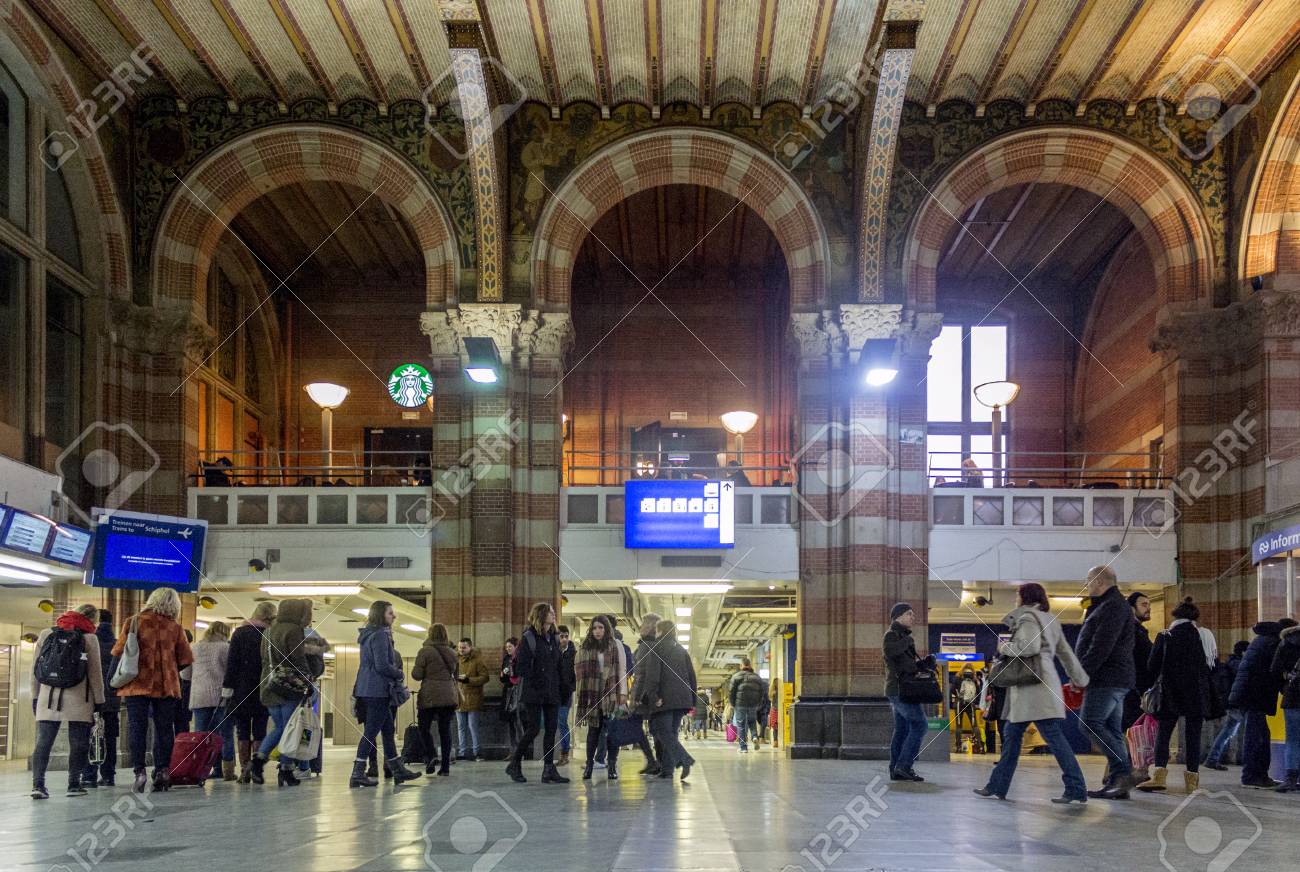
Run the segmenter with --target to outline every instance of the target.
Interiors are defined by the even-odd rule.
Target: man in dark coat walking
[[[103,725],[104,759],[98,766],[88,763],[81,780],[82,787],[114,786],[118,739],[120,734],[120,718],[121,700],[109,682],[117,662],[111,655],[111,651],[116,642],[111,611],[100,609],[97,616],[98,622],[95,633],[100,649],[100,661],[103,672],[105,697],[105,703],[99,714]]]
[[[1107,799],[1128,799],[1132,778],[1132,769],[1123,728],[1123,701],[1136,684],[1133,637],[1135,622],[1131,607],[1118,589],[1115,573],[1107,566],[1098,566],[1088,570],[1087,589],[1092,601],[1079,635],[1076,651],[1079,660],[1090,679],[1079,716],[1108,761],[1108,777],[1102,788],[1088,793],[1090,797]]]
[[[1125,732],[1143,715],[1140,702],[1142,694],[1154,684],[1154,677],[1147,668],[1153,646],[1153,642],[1145,625],[1151,618],[1151,604],[1148,596],[1140,592],[1132,592],[1127,599],[1133,614],[1134,624],[1134,634],[1133,651],[1136,679],[1135,686],[1125,698],[1123,720],[1122,726]]]
[[[1268,775],[1271,758],[1271,736],[1266,718],[1275,714],[1280,685],[1271,668],[1282,630],[1297,625],[1295,620],[1284,618],[1278,621],[1265,621],[1255,624],[1252,629],[1255,634],[1239,666],[1229,699],[1229,706],[1244,711],[1243,768],[1241,782],[1243,786],[1273,789],[1280,784]]]

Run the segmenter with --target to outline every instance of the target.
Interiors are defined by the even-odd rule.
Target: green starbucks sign
[[[417,408],[424,405],[433,393],[433,383],[430,374],[423,366],[413,363],[406,363],[400,365],[392,371],[387,384],[388,391],[393,401],[405,408]]]

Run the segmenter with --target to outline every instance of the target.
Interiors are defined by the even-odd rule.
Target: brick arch
[[[1255,276],[1274,277],[1280,273],[1300,278],[1300,226],[1286,226],[1285,216],[1300,214],[1300,76],[1296,77],[1267,140],[1247,198],[1248,212],[1243,223],[1245,235],[1241,248],[1238,279],[1243,283]]]
[[[102,264],[102,274],[109,296],[125,300],[131,299],[128,238],[125,221],[107,159],[97,136],[77,139],[78,146],[72,160],[85,167],[90,195],[95,209],[95,226],[88,229],[96,234],[98,254]],[[0,3],[0,20],[9,39],[22,55],[46,89],[48,97],[64,116],[74,116],[83,100],[82,91],[76,86],[45,35],[45,29],[21,3]],[[52,119],[52,129],[66,129],[66,125]]]
[[[385,145],[359,134],[329,125],[286,123],[248,134],[225,145],[194,167],[173,193],[162,215],[151,261],[154,301],[190,301],[206,279],[213,255],[228,224],[253,200],[283,185],[312,181],[330,181],[358,186],[389,203],[406,220],[417,239],[424,259],[427,306],[441,306],[454,299],[456,262],[451,220],[431,187],[408,162]]]
[[[1191,190],[1163,162],[1132,143],[1106,132],[1073,128],[1045,128],[1002,136],[969,155],[945,174],[912,221],[905,248],[904,266],[909,304],[923,311],[935,308],[937,269],[944,244],[949,241],[961,215],[974,201],[1002,189],[1026,183],[1057,183],[1082,188],[1108,201],[1125,213],[1139,233],[1154,264],[1161,303],[1190,302],[1213,298],[1211,235],[1201,207]]]
[[[798,184],[773,159],[740,140],[715,132],[690,129],[670,129],[641,133],[618,141],[597,152],[570,174],[543,210],[533,248],[532,269],[535,302],[538,306],[569,307],[573,265],[583,240],[602,215],[624,199],[642,190],[670,184],[698,185],[726,192],[748,206],[769,226],[784,252],[789,273],[791,304],[794,309],[817,309],[826,306],[827,237],[814,206]]]

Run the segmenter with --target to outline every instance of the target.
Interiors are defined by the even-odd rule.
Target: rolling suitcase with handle
[[[222,750],[223,740],[219,734],[210,732],[185,732],[176,735],[169,769],[170,782],[172,786],[195,785],[201,786],[212,774],[214,765]]]

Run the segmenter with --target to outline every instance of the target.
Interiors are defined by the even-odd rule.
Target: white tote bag
[[[283,757],[298,760],[309,760],[315,758],[320,748],[321,739],[319,716],[308,702],[296,708],[286,725],[278,746],[279,753]]]
[[[118,663],[109,683],[114,689],[120,689],[133,681],[138,676],[139,668],[139,642],[136,630],[138,619],[137,615],[132,621],[122,653],[118,658]]]

